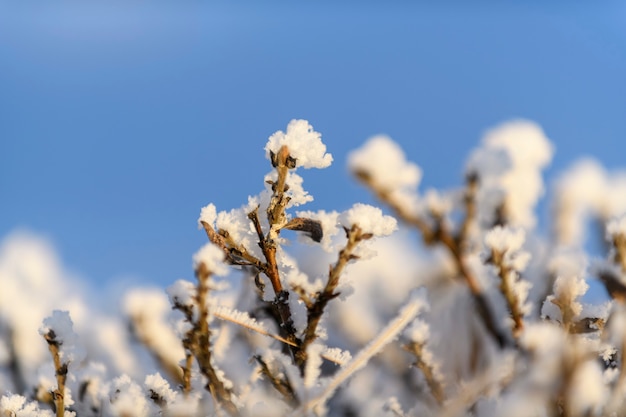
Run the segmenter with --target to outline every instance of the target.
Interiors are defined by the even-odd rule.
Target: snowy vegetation
[[[419,190],[422,172],[389,137],[376,136],[348,156],[349,169],[381,202],[380,208],[358,203],[345,212],[300,210],[313,199],[303,187],[302,169],[328,167],[333,161],[319,135],[306,120],[295,120],[269,138],[265,150],[271,171],[263,178],[264,189],[238,208],[222,210],[210,204],[201,209],[198,225],[209,239],[192,257],[195,279],[174,281],[168,289],[138,288],[125,294],[121,316],[110,316],[87,305],[77,289],[80,285],[63,271],[50,248],[36,237],[21,234],[7,237],[0,250],[0,417],[86,416],[450,416],[626,416],[626,306],[626,175],[609,173],[592,160],[577,163],[557,179],[550,191],[551,231],[538,234],[536,206],[545,191],[542,170],[550,163],[554,149],[539,126],[529,121],[513,121],[490,130],[468,160],[463,185],[454,190]],[[585,252],[588,224],[598,225],[605,242],[604,255],[593,258]],[[599,305],[585,304],[589,279],[603,283],[610,299]]]

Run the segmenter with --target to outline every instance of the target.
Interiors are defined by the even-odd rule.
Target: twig
[[[262,270],[270,281],[276,295],[280,294],[283,290],[276,261],[276,256],[277,246],[274,240],[263,235],[260,222],[258,215],[258,206],[252,212],[248,213],[248,217],[252,222],[259,236],[259,245],[266,260],[266,263],[262,265]]]
[[[517,339],[524,327],[524,314],[521,308],[521,303],[518,297],[513,290],[511,280],[518,278],[518,272],[505,263],[504,260],[505,253],[496,250],[492,250],[490,255],[488,261],[498,269],[498,275],[500,279],[500,283],[499,288],[506,301],[509,312],[514,323],[513,326],[513,334]]]
[[[306,349],[317,337],[316,331],[322,316],[329,301],[337,297],[340,294],[335,292],[339,283],[339,279],[344,269],[351,260],[358,259],[353,253],[355,248],[360,242],[371,238],[372,234],[363,234],[359,226],[355,224],[349,229],[345,229],[347,240],[346,246],[340,251],[338,261],[334,266],[330,267],[328,280],[322,292],[318,294],[314,302],[307,306],[307,326],[304,332],[303,340],[300,349],[299,354],[296,358],[296,363],[302,370],[306,363],[307,359],[307,354]]]
[[[445,398],[444,390],[441,382],[437,379],[435,370],[432,366],[424,360],[424,344],[422,343],[411,342],[404,346],[405,349],[413,354],[416,358],[414,365],[422,372],[434,398],[440,406],[444,404]]]
[[[626,236],[622,233],[618,233],[613,236],[612,243],[615,250],[614,258],[614,262],[620,266],[623,273],[626,273]]]
[[[60,346],[62,342],[58,340],[55,331],[51,329],[43,335],[48,345],[49,350],[52,356],[55,370],[55,375],[57,383],[57,389],[52,392],[52,397],[54,402],[56,415],[58,417],[63,417],[65,409],[64,400],[65,390],[65,386],[68,370],[68,364],[61,361],[60,350]]]
[[[246,248],[232,240],[226,231],[222,231],[216,232],[211,225],[206,222],[200,221],[210,241],[222,249],[226,256],[226,260],[230,263],[235,265],[252,266],[263,271],[265,267],[261,261],[248,252]]]
[[[477,210],[476,203],[476,195],[479,183],[477,174],[469,174],[466,179],[466,188],[463,201],[464,201],[465,212],[465,216],[458,233],[457,239],[459,244],[467,242],[472,223],[476,222],[476,214]]]
[[[283,397],[286,403],[295,408],[300,404],[300,402],[294,389],[289,381],[286,376],[284,378],[280,378],[274,375],[260,355],[255,355],[254,358],[261,367],[261,373],[267,377],[271,384]]]
[[[210,342],[210,338],[211,334],[208,322],[209,316],[208,305],[207,300],[209,288],[209,280],[211,273],[203,262],[197,266],[196,275],[198,280],[197,303],[199,311],[199,316],[192,331],[192,339],[190,345],[191,350],[199,366],[201,372],[208,380],[206,388],[213,396],[217,404],[223,406],[229,414],[235,416],[239,414],[237,408],[232,400],[231,390],[224,385],[212,363],[212,348]]]

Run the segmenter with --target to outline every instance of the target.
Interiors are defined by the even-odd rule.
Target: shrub
[[[384,209],[358,203],[344,212],[296,210],[313,199],[304,189],[300,169],[328,167],[333,161],[319,135],[305,120],[296,120],[270,137],[264,150],[272,168],[264,179],[265,188],[239,208],[220,212],[212,203],[202,208],[198,224],[209,240],[193,257],[195,280],[179,280],[164,290],[140,288],[130,291],[123,300],[123,320],[90,310],[41,243],[28,236],[13,237],[0,250],[0,387],[5,392],[0,401],[2,416],[246,416],[319,415],[342,416],[617,416],[626,413],[626,371],[622,357],[626,341],[626,184],[621,176],[605,172],[600,166],[587,160],[574,166],[556,181],[551,200],[553,226],[547,238],[536,231],[536,205],[544,191],[541,170],[549,164],[554,150],[541,129],[530,121],[512,121],[489,131],[467,162],[464,186],[453,190],[417,192],[422,172],[389,137],[376,136],[348,156],[349,170],[380,200]],[[606,237],[605,258],[588,261],[583,232],[590,217]],[[604,283],[611,300],[597,306],[584,303],[590,276]],[[37,336],[33,329],[45,315]]]

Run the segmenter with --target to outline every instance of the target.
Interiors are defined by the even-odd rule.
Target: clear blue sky
[[[485,129],[510,118],[523,117],[539,122],[557,147],[548,180],[580,156],[594,156],[611,169],[626,165],[626,2],[532,2],[524,6],[511,2],[476,2],[474,6],[446,2],[440,6],[406,2],[368,3],[298,2],[150,2],[80,1],[60,2],[0,1],[0,237],[16,229],[29,229],[52,239],[67,267],[96,282],[129,276],[164,286],[181,277],[192,277],[190,256],[207,238],[195,227],[200,208],[213,201],[220,210],[238,207],[262,188],[262,176],[270,169],[262,150],[268,136],[295,118],[306,118],[320,133],[336,161],[330,169],[304,171],[305,185],[316,199],[310,208],[343,209],[358,201],[371,201],[369,195],[351,180],[345,169],[346,154],[376,133],[389,133],[425,171],[424,186],[454,186],[461,182],[463,162]]]

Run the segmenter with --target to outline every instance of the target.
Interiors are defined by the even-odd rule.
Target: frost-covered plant
[[[545,189],[541,171],[550,161],[554,148],[538,125],[518,119],[488,131],[479,147],[469,156],[462,188],[450,190],[418,190],[423,171],[387,136],[376,136],[348,156],[349,170],[383,203],[383,208],[357,203],[344,212],[300,210],[314,198],[306,191],[300,169],[329,167],[333,160],[320,136],[306,120],[296,120],[270,137],[264,149],[272,170],[263,178],[264,188],[239,208],[220,211],[212,203],[201,209],[198,224],[210,240],[192,256],[195,280],[179,279],[166,289],[135,288],[122,299],[122,318],[92,310],[56,261],[51,249],[32,236],[9,236],[0,249],[0,416],[304,416],[313,415],[344,416],[617,416],[626,414],[626,204],[622,201],[625,173],[606,173],[597,163],[578,163],[557,180],[552,197],[552,234],[547,237],[536,231],[536,205]],[[585,254],[584,227],[589,216],[602,225],[607,247],[605,259],[591,259]],[[584,301],[592,276],[605,285],[610,300],[597,306]],[[411,232],[420,236],[423,244],[415,244]]]

